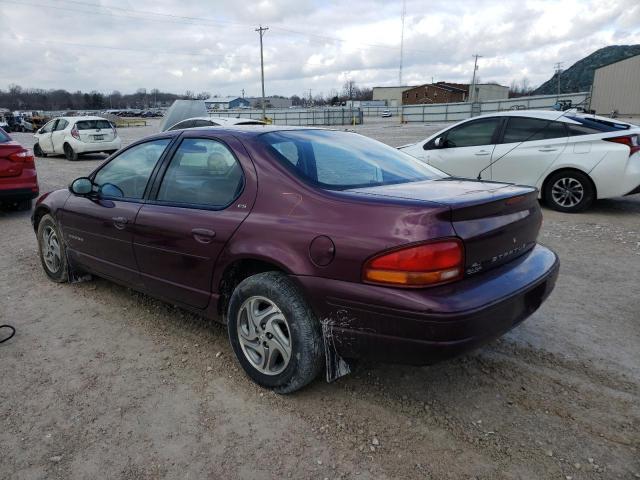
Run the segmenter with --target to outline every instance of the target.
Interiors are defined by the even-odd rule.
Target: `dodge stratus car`
[[[101,276],[227,324],[229,339],[240,365],[256,383],[284,394],[307,385],[324,370],[351,359],[365,358],[420,365],[429,364],[463,353],[505,333],[532,314],[553,290],[559,267],[556,254],[536,242],[542,219],[535,188],[454,178],[395,149],[355,133],[328,130],[262,126],[242,126],[168,131],[136,142],[116,154],[87,176],[75,180],[68,189],[47,193],[38,200],[32,216],[44,272],[57,283],[89,274]]]

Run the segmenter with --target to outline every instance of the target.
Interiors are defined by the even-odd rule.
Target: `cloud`
[[[0,1],[0,89],[13,82],[28,87],[130,92],[142,87],[176,92],[205,91],[222,95],[238,95],[243,88],[249,96],[260,93],[260,61],[259,38],[254,29],[260,24],[270,27],[264,37],[266,94],[317,94],[340,90],[346,78],[354,79],[360,86],[392,85],[398,82],[401,1],[363,0],[317,2],[309,0],[216,1],[214,7],[197,0],[164,1],[144,0],[14,0]],[[610,44],[640,43],[640,25],[630,20],[640,14],[638,0],[620,0],[603,3],[597,0],[437,1],[407,0],[405,28],[403,83],[416,84],[438,80],[465,82],[471,79],[474,53],[480,53],[479,74],[481,79],[506,84],[526,76],[531,84],[540,84],[551,76],[554,62],[562,61],[566,67],[593,51]]]

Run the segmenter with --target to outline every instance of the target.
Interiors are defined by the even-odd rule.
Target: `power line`
[[[403,58],[404,40],[404,28],[405,24],[406,6],[406,0],[403,0],[403,5],[401,19],[401,32],[400,51],[400,55],[399,78],[399,85],[402,85]]]
[[[263,45],[263,37],[266,31],[269,30],[269,27],[263,27],[260,24],[259,28],[255,29],[256,32],[259,32],[260,44],[260,50],[261,72],[262,98],[262,116],[263,121],[266,121],[265,98],[264,75]]]

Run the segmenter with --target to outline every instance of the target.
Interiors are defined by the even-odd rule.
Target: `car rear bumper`
[[[329,337],[324,341],[331,341],[340,355],[349,358],[367,358],[394,363],[403,363],[419,365],[431,364],[475,348],[503,334],[524,320],[535,311],[553,290],[559,271],[559,261],[554,252],[538,244],[533,250],[516,260],[487,272],[452,284],[424,289],[399,289],[310,277],[296,277],[311,300],[317,315],[326,326]]]
[[[121,148],[122,143],[121,139],[117,138],[116,140],[110,141],[92,143],[79,141],[72,142],[72,148],[78,153],[91,153],[111,151],[118,150]]]
[[[27,200],[35,198],[40,194],[36,187],[35,192],[32,188],[9,189],[4,189],[0,186],[0,201],[6,201]]]

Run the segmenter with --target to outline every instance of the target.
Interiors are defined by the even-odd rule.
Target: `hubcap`
[[[274,302],[264,297],[258,296],[252,296],[243,303],[238,313],[237,328],[239,343],[246,358],[256,370],[267,375],[276,375],[284,371],[290,360],[292,349],[292,341],[289,326],[284,315]]]
[[[571,177],[559,178],[553,185],[551,193],[554,201],[559,205],[566,207],[573,207],[580,203],[584,196],[584,189],[582,184],[574,178]]]
[[[42,253],[43,259],[47,268],[51,273],[55,273],[59,270],[61,263],[60,245],[57,236],[56,232],[52,226],[48,226],[44,229],[42,241]]]

